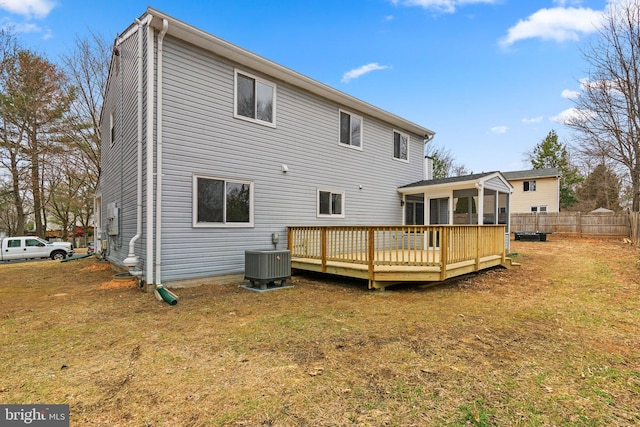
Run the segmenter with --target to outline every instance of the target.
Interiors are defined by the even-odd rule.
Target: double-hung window
[[[409,149],[409,137],[407,134],[394,130],[393,133],[393,140],[394,158],[399,160],[408,161]]]
[[[235,70],[235,90],[234,117],[251,121],[273,127],[276,125],[276,85],[272,83],[252,75]]]
[[[363,122],[362,117],[340,110],[339,113],[340,129],[339,144],[347,146],[357,149],[362,150],[362,126]]]
[[[344,218],[345,215],[344,210],[344,192],[333,191],[329,190],[318,190],[317,197],[317,217],[329,217]]]
[[[523,191],[526,192],[536,191],[536,181],[534,180],[530,180],[532,181],[524,181],[523,184]]]
[[[236,180],[199,176],[194,176],[193,189],[193,223],[195,227],[219,226],[242,227],[253,227],[253,183],[249,181]]]

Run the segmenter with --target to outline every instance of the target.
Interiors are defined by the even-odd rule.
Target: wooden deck
[[[505,226],[456,225],[452,226],[328,226],[288,227],[288,248],[291,252],[291,268],[359,278],[368,280],[369,288],[383,289],[387,286],[405,282],[425,282],[440,281],[499,265],[511,267],[510,259],[505,257]]]

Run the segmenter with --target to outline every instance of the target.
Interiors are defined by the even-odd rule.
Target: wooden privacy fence
[[[560,234],[572,234],[582,236],[614,236],[629,237],[631,232],[631,215],[627,213],[597,214],[574,212],[547,213],[543,212],[541,213],[517,213],[511,214],[511,231],[547,231]]]

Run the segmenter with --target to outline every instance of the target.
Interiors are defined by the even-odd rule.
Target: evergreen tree
[[[585,179],[579,173],[576,167],[570,164],[568,151],[566,145],[559,142],[557,134],[555,130],[551,130],[545,138],[538,144],[533,149],[529,154],[531,164],[534,169],[557,168],[561,174],[560,183],[560,208],[566,208],[574,204],[578,201],[574,188]]]
[[[620,186],[620,181],[616,174],[612,171],[604,164],[600,164],[588,175],[584,182],[578,190],[578,194],[582,203],[590,210],[592,210],[600,207],[617,211],[621,210],[619,202]]]

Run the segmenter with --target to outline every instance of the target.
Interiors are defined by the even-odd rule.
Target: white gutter
[[[152,230],[154,229],[153,224],[154,217],[153,200],[154,176],[153,178],[154,152],[154,83],[154,30],[152,26],[148,24],[147,29],[147,74],[146,135],[146,228],[146,284],[153,283],[153,235]],[[150,14],[147,19],[150,24],[152,17]]]
[[[160,19],[167,19],[171,21],[171,35],[250,69],[258,71],[270,76],[306,90],[316,95],[333,101],[342,106],[390,123],[399,128],[417,135],[424,136],[427,140],[434,132],[342,92],[255,54],[174,18],[149,6],[146,12],[157,17],[151,24],[160,27]]]
[[[156,188],[156,256],[155,265],[156,269],[155,276],[155,283],[161,286],[161,238],[162,224],[161,220],[162,204],[162,152],[163,122],[162,117],[163,111],[162,107],[163,97],[162,86],[163,88],[163,40],[168,28],[168,19],[163,19],[162,29],[158,37],[157,46],[158,44],[157,61],[157,123],[156,130],[157,150],[156,171],[157,169]]]
[[[143,118],[143,91],[142,87],[143,83],[143,60],[142,56],[143,38],[142,30],[143,26],[142,22],[138,18],[136,20],[138,35],[137,64],[137,155],[137,179],[136,218],[136,233],[129,243],[129,250],[127,258],[122,262],[128,268],[134,276],[142,276],[142,271],[137,270],[137,266],[139,258],[135,253],[135,244],[141,235],[142,225],[142,180],[143,136],[142,120]]]

